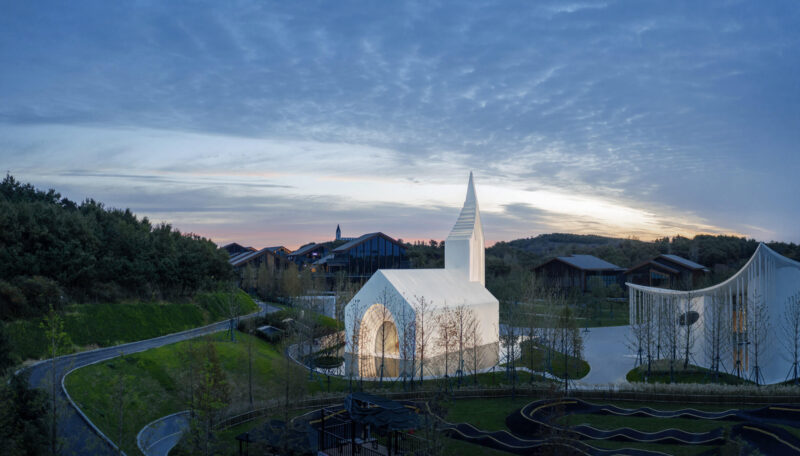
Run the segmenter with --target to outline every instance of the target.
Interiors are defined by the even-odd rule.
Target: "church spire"
[[[470,173],[465,201],[459,216],[445,243],[445,269],[463,271],[469,281],[479,282],[485,285],[485,262],[484,239],[479,207],[476,194],[472,171]]]

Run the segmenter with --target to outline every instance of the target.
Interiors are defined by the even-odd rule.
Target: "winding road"
[[[229,319],[206,326],[145,340],[59,357],[55,359],[55,374],[59,398],[66,406],[59,412],[58,433],[62,444],[61,455],[110,455],[119,454],[116,445],[98,429],[94,425],[77,407],[67,395],[62,385],[64,376],[75,369],[110,359],[123,354],[132,354],[193,338],[229,329]],[[30,374],[29,383],[31,387],[48,389],[52,378],[51,359],[34,364],[25,370]],[[269,312],[274,312],[281,309],[256,301],[260,308],[259,312],[242,317],[244,319],[251,318]]]

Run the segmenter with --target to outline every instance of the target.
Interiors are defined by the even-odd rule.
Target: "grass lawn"
[[[628,302],[607,301],[598,304],[592,297],[581,297],[579,302],[570,305],[572,311],[576,319],[577,325],[582,328],[587,328],[614,326],[623,326],[629,324],[629,317]],[[539,316],[553,315],[553,309],[546,307],[545,305],[536,303],[529,307],[527,311],[532,312]],[[515,324],[515,322],[506,321],[506,315],[501,308],[500,317],[500,323],[505,324]],[[500,305],[509,305],[504,303]],[[543,321],[547,320],[543,317]]]
[[[516,361],[515,365],[519,367],[532,367],[537,370],[542,371],[546,370],[546,350],[534,343],[531,348],[531,342],[526,340],[520,344],[520,350],[521,354],[520,358]],[[566,363],[567,370],[570,379],[579,379],[584,377],[590,372],[590,365],[585,361],[571,356],[567,356]],[[563,379],[565,375],[565,355],[559,352],[553,352],[551,373]]]
[[[187,387],[182,379],[186,372],[179,355],[188,342],[182,342],[84,367],[67,376],[66,385],[73,398],[95,424],[109,436],[116,436],[117,423],[114,411],[120,409],[115,405],[113,386],[120,376],[128,379],[126,387],[130,403],[127,407],[122,448],[130,454],[137,454],[134,437],[144,425],[163,416],[187,409]],[[237,332],[237,343],[229,343],[225,333],[217,333],[213,338],[222,366],[232,390],[232,404],[246,404],[248,399],[247,389],[247,341],[251,339],[254,347],[254,396],[256,402],[283,396],[282,380],[286,371],[286,362],[281,349],[260,339]],[[349,390],[347,379],[326,376],[316,374],[310,380],[307,370],[291,362],[289,366],[294,380],[292,394],[298,395],[325,391],[344,392]],[[375,382],[364,382],[365,389],[377,392],[403,391],[402,381],[386,381],[380,386]],[[479,384],[483,386],[509,384],[504,371],[478,375]],[[424,387],[440,387],[445,380],[425,381]],[[527,383],[531,376],[522,373],[518,374],[518,384]],[[464,385],[473,385],[473,378],[464,379]],[[452,388],[457,388],[457,380],[450,378]],[[537,381],[543,381],[542,377],[533,377]],[[359,383],[354,379],[354,388]]]
[[[220,292],[198,294],[193,299],[180,302],[136,302],[73,304],[68,307],[63,316],[65,330],[73,343],[72,352],[151,338],[209,324],[227,318],[227,293]],[[38,359],[46,356],[47,342],[43,331],[39,326],[42,319],[15,320],[6,324],[5,328],[11,342],[13,356],[21,362],[30,359]],[[257,306],[249,295],[240,290],[236,296],[244,314],[256,312]]]
[[[711,370],[701,367],[690,365],[687,369],[683,369],[683,361],[677,361],[674,366],[675,372],[675,383],[694,383],[705,384],[714,383],[714,374]],[[669,360],[659,360],[653,362],[651,368],[651,374],[647,379],[647,383],[670,383]],[[748,384],[754,384],[753,382],[721,371],[719,375],[718,383],[731,385]],[[645,378],[648,366],[644,364],[633,369],[627,373],[626,378],[629,382],[645,382]]]
[[[73,398],[95,424],[109,436],[116,436],[117,423],[115,413],[109,411],[119,410],[114,401],[113,384],[120,374],[126,378],[126,396],[131,404],[127,406],[122,446],[128,454],[138,454],[135,443],[135,437],[139,430],[148,423],[160,417],[187,409],[187,389],[182,379],[185,373],[179,353],[188,341],[170,345],[84,367],[70,374],[66,380],[66,385]],[[278,348],[254,337],[238,333],[236,343],[231,343],[223,332],[212,336],[224,371],[231,390],[231,403],[247,403],[247,340],[251,337],[254,349],[253,373],[255,401],[263,401],[276,397],[282,390],[280,382],[286,370],[285,358]],[[301,380],[292,387],[318,392],[324,386],[318,381],[307,382],[305,372],[302,368],[292,363],[288,366],[295,371],[292,375]],[[342,388],[341,380],[336,379],[335,388]]]
[[[452,400],[445,405],[447,412],[445,419],[449,422],[453,423],[468,422],[481,430],[492,431],[507,430],[505,422],[506,417],[518,409],[536,399],[531,397],[518,397],[513,399],[509,397],[489,399],[466,399]]]

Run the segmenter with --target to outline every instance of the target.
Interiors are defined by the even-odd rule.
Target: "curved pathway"
[[[228,329],[230,324],[228,319],[213,324],[181,332],[140,341],[63,356],[55,359],[55,372],[56,382],[61,386],[56,390],[62,402],[69,403],[59,414],[58,431],[62,445],[61,454],[70,455],[109,455],[118,454],[117,446],[94,425],[71,399],[63,386],[63,377],[74,369],[110,359],[120,355],[135,353]],[[45,360],[24,369],[30,374],[29,383],[32,388],[48,388],[52,376],[51,367],[54,363],[50,360]],[[273,312],[281,309],[256,301],[261,309],[259,312],[242,317],[244,319],[251,318],[266,312]]]

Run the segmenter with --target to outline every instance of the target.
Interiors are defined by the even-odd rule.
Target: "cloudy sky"
[[[257,247],[329,240],[338,222],[349,236],[378,230],[403,239],[444,239],[458,214],[470,169],[475,173],[487,241],[507,240],[550,232],[596,233],[643,238],[704,232],[742,234],[762,240],[800,241],[800,26],[800,5],[795,1],[747,2],[538,1],[458,2],[269,2],[252,0],[216,2],[110,1],[0,2],[0,169],[39,187],[54,187],[75,201],[90,197],[225,243],[234,240]]]

